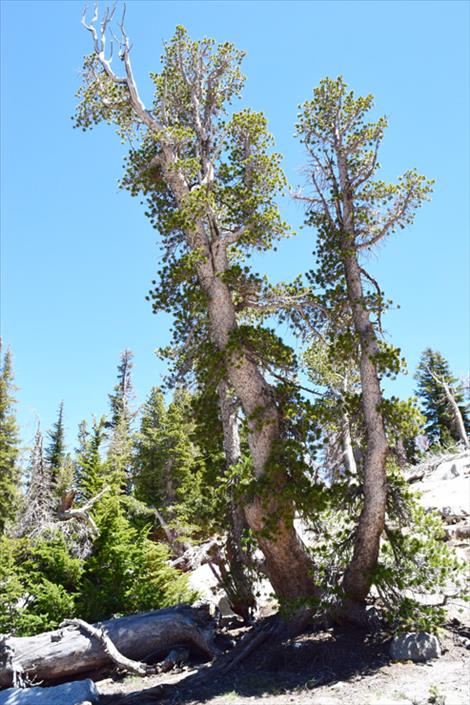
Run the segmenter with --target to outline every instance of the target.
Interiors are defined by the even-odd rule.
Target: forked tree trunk
[[[227,349],[238,329],[235,307],[230,288],[223,276],[229,269],[227,242],[219,237],[211,242],[207,236],[204,220],[200,220],[194,228],[185,232],[188,247],[202,256],[196,265],[199,284],[207,296],[210,331],[213,343],[224,356],[224,362],[228,380],[240,402],[248,422],[248,438],[254,473],[257,479],[269,477],[271,484],[270,494],[266,497],[257,495],[244,506],[245,515],[249,526],[255,534],[264,557],[267,575],[278,597],[290,600],[297,600],[319,594],[312,577],[313,564],[294,527],[294,504],[285,495],[286,474],[280,470],[275,478],[269,466],[276,444],[280,443],[280,418],[271,388],[241,343],[231,350]],[[160,161],[166,181],[170,186],[177,203],[183,204],[189,191],[184,175],[179,171],[177,157],[168,144],[163,143]]]
[[[259,479],[273,474],[268,465],[276,445],[280,441],[280,426],[278,412],[270,387],[242,345],[231,351],[227,349],[231,336],[237,329],[234,303],[229,285],[222,277],[230,269],[226,250],[234,240],[228,240],[212,208],[208,206],[194,226],[185,227],[184,236],[189,250],[197,255],[196,271],[200,285],[207,297],[211,339],[223,355],[228,379],[241,403],[249,424],[249,443],[255,476]],[[294,528],[294,509],[292,501],[282,495],[287,475],[279,469],[277,478],[272,478],[270,494],[266,499],[257,496],[244,508],[248,524],[255,533],[266,559],[266,569],[275,591],[281,598],[304,598],[316,592],[311,575],[312,563]],[[140,98],[132,71],[129,55],[129,41],[122,24],[121,56],[127,74],[122,78],[116,76],[105,56],[105,34],[113,13],[106,14],[98,29],[96,12],[91,24],[87,24],[85,15],[82,21],[93,37],[95,55],[107,77],[127,88],[130,104],[140,123],[147,126],[159,147],[158,153],[149,162],[149,168],[158,167],[159,175],[170,189],[177,208],[185,208],[192,189],[181,163],[180,143],[173,135],[173,124],[168,120],[165,105],[160,112],[161,121],[146,109]],[[187,114],[187,120],[197,139],[196,152],[199,157],[202,177],[198,186],[210,187],[217,173],[211,158],[217,151],[212,143],[216,123],[221,119],[219,98],[225,99],[226,86],[223,81],[211,100],[206,100],[204,117],[201,116],[201,89],[208,76],[204,76],[205,63],[202,57],[195,69],[197,78],[193,81],[182,71],[190,96],[192,114]],[[222,59],[220,66],[209,75],[213,80],[218,71],[225,71]],[[234,80],[227,63],[227,82]],[[156,189],[161,190],[161,183],[156,183]]]
[[[75,627],[66,627],[30,637],[15,637],[6,635],[0,639],[0,685],[8,686],[22,680],[49,681],[74,678],[84,673],[97,671],[114,663],[99,640],[92,637]],[[216,652],[213,642],[213,626],[207,612],[182,605],[152,612],[128,616],[103,622],[95,626],[104,630],[120,653],[134,660],[150,660],[154,662],[161,660],[169,654],[175,645],[185,644],[198,654],[213,657]]]
[[[313,564],[294,527],[294,507],[292,501],[285,496],[286,477],[283,471],[273,470],[275,463],[270,467],[276,447],[280,442],[280,421],[272,390],[253,361],[247,356],[242,343],[231,350],[227,348],[237,330],[235,308],[230,290],[220,275],[228,270],[227,250],[219,242],[210,255],[198,268],[199,280],[209,299],[209,316],[213,340],[218,349],[224,353],[224,361],[228,379],[241,403],[248,422],[248,438],[254,473],[257,479],[268,477],[271,489],[263,496],[256,496],[244,506],[246,518],[257,539],[265,558],[266,571],[277,596],[290,600],[306,598],[318,594],[312,578]]]

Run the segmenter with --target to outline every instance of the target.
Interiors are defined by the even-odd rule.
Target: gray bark
[[[357,475],[357,466],[354,454],[351,435],[349,417],[347,413],[343,412],[341,420],[341,439],[343,463],[348,473],[353,476]]]
[[[448,384],[443,380],[433,375],[433,376],[443,387],[450,410],[452,414],[454,425],[460,440],[463,444],[465,448],[469,448],[470,444],[460,409]]]
[[[90,672],[113,665],[113,661],[104,648],[101,641],[85,634],[75,627],[67,627],[30,637],[15,637],[6,635],[0,641],[0,685],[8,686],[14,683],[20,674],[22,678],[50,681],[60,678],[73,678],[83,673]],[[99,629],[104,628],[109,638],[121,653],[133,659],[144,660],[150,656],[156,661],[159,653],[163,659],[177,645],[184,644],[212,658],[216,652],[212,642],[213,632],[207,612],[183,605],[110,620],[94,625]]]
[[[245,505],[245,515],[250,527],[254,532],[266,560],[266,572],[277,595],[282,598],[293,599],[303,598],[317,594],[311,575],[312,563],[304,545],[296,533],[293,522],[294,516],[294,504],[281,495],[285,484],[285,476],[273,478],[273,492],[268,498],[256,497]],[[269,465],[276,442],[280,442],[280,419],[271,389],[258,368],[239,345],[234,351],[226,352],[224,359],[227,376],[242,406],[248,422],[248,439],[255,477],[260,478],[269,472]],[[211,256],[199,265],[199,280],[209,299],[209,316],[213,340],[220,351],[225,351],[237,326],[235,307],[229,287],[220,276],[228,269],[226,245],[218,240],[211,249]]]
[[[227,572],[222,562],[219,566],[221,573],[223,586],[233,611],[243,617],[246,622],[250,621],[256,608],[256,601],[252,588],[252,581],[248,572],[248,557],[242,546],[243,533],[248,526],[243,509],[232,490],[230,501],[230,510],[228,534],[225,548],[229,571]],[[228,469],[234,466],[240,461],[241,455],[239,429],[235,399],[230,398],[229,385],[223,378],[218,385],[219,405],[223,429],[225,457]]]

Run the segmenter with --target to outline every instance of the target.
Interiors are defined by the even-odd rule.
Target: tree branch
[[[105,55],[106,35],[108,27],[114,16],[115,8],[111,10],[107,8],[101,22],[99,34],[96,27],[98,20],[98,5],[97,2],[90,23],[86,21],[87,6],[85,6],[81,21],[82,25],[92,34],[94,51],[106,75],[116,84],[127,86],[132,107],[141,121],[154,131],[161,130],[161,127],[144,105],[140,98],[132,70],[129,53],[130,49],[129,39],[126,33],[124,25],[125,13],[125,4],[124,6],[122,18],[119,24],[121,31],[121,41],[120,56],[125,66],[126,76],[122,77],[117,76],[111,67],[111,56],[108,60]]]
[[[156,668],[141,662],[130,659],[122,654],[117,648],[107,634],[104,628],[100,629],[92,625],[81,619],[66,619],[60,625],[61,628],[71,626],[80,630],[99,641],[108,657],[119,667],[130,673],[142,676],[156,673]]]

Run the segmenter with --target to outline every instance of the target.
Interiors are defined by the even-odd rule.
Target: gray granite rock
[[[440,657],[441,651],[439,641],[435,635],[425,632],[409,632],[394,637],[391,643],[390,650],[390,655],[393,660],[402,661],[410,660],[415,661],[425,661]]]
[[[0,705],[80,705],[84,702],[95,703],[99,703],[99,695],[95,685],[91,680],[87,679],[68,683],[52,687],[34,687],[22,689],[18,688],[10,688],[0,692]]]

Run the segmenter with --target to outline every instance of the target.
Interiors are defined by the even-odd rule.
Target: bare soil
[[[304,635],[288,641],[265,644],[234,670],[223,675],[212,665],[194,665],[178,672],[140,678],[134,677],[106,679],[97,684],[103,705],[192,705],[237,705],[248,704],[279,705],[294,703],[301,705],[421,705],[427,703],[437,705],[468,705],[470,701],[470,651],[465,647],[469,645],[470,632],[456,622],[440,634],[443,653],[440,659],[420,664],[410,662],[402,663],[391,662],[388,653],[390,639],[382,634],[371,635],[354,628],[333,628]],[[242,634],[239,629],[233,636],[238,639]]]

